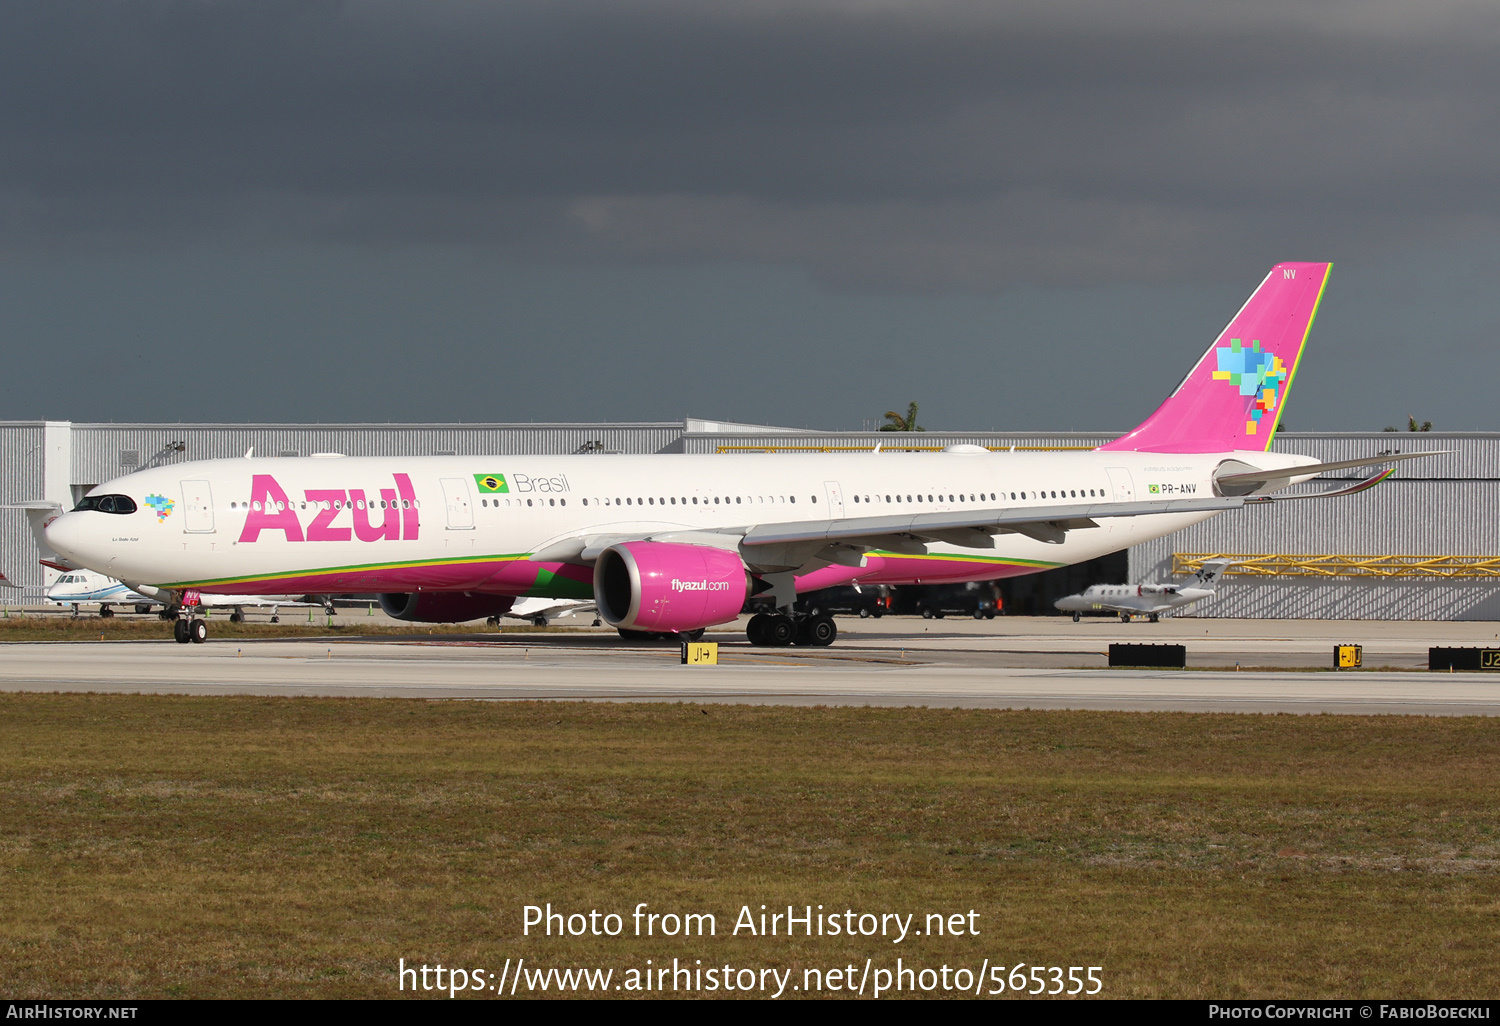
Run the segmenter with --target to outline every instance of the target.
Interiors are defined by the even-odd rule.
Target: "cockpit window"
[[[74,508],[74,511],[93,510],[106,513],[123,514],[128,514],[136,512],[137,506],[134,500],[127,495],[113,494],[90,496],[83,497]]]

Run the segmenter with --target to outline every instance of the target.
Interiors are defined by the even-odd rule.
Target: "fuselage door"
[[[843,498],[839,483],[835,481],[825,481],[825,490],[830,512],[833,517],[841,518],[845,515]]]
[[[205,480],[184,480],[182,486],[184,531],[188,533],[213,533],[215,529],[214,522],[213,504],[209,482]]]
[[[1112,486],[1113,496],[1113,502],[1128,502],[1134,500],[1133,480],[1127,468],[1105,468]]]
[[[473,510],[467,482],[460,478],[441,478],[441,486],[445,497],[446,513],[446,525],[449,530],[474,530]]]

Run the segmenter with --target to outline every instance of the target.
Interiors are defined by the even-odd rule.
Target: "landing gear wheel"
[[[232,623],[240,623],[244,621],[244,616],[241,612],[232,612],[229,616],[229,621]]]
[[[1077,611],[1072,614],[1072,620],[1076,623],[1080,622],[1081,616]]]
[[[486,626],[495,627],[499,625],[499,620],[498,616],[491,616],[486,618]]]
[[[837,635],[837,628],[833,618],[825,615],[808,618],[799,624],[795,641],[800,645],[818,647],[825,647],[832,644]]]
[[[746,629],[747,640],[753,645],[762,646],[770,644],[766,636],[767,622],[773,618],[765,613],[758,613],[751,617]]]
[[[195,618],[188,622],[188,631],[189,639],[191,643],[201,644],[205,641],[208,633],[206,622],[201,619]]]
[[[1120,618],[1122,623],[1131,623],[1131,618],[1130,614],[1126,613],[1122,613]]]
[[[174,622],[173,631],[173,636],[175,641],[180,644],[186,644],[190,642],[189,627],[187,620],[178,619]]]
[[[270,623],[279,623],[279,615],[273,614],[270,618]]]
[[[791,645],[797,634],[797,626],[790,616],[782,615],[777,615],[771,618],[765,629],[765,644],[777,647]]]
[[[934,612],[929,608],[924,608],[921,614],[924,619],[932,619],[934,616]]]
[[[531,619],[532,626],[537,627],[546,627],[548,624],[547,618],[543,616],[536,616]]]
[[[137,614],[149,614],[151,610],[151,606],[148,604],[138,604],[134,607]]]
[[[1159,623],[1159,614],[1151,614],[1149,617],[1149,623]]]
[[[859,618],[868,618],[872,615],[868,608],[861,608],[858,612]]]
[[[109,618],[115,615],[113,609],[106,605],[101,605],[99,612],[99,616],[102,618]]]

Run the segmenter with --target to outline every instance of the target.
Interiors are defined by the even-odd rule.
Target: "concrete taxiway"
[[[1500,675],[1426,672],[1427,645],[1500,645],[1495,624],[1173,620],[1154,625],[1038,618],[974,621],[891,618],[877,621],[839,620],[844,633],[834,648],[769,650],[749,647],[738,633],[709,634],[723,642],[720,666],[680,666],[676,647],[629,645],[609,632],[423,635],[373,640],[319,636],[290,640],[213,640],[203,645],[177,645],[169,641],[12,644],[0,647],[0,690],[383,697],[494,700],[588,700],[827,705],[1466,715],[1500,715]],[[1223,668],[1179,671],[1109,670],[1105,654],[1111,641],[1161,641],[1187,644],[1190,666]],[[1332,646],[1343,641],[1364,644],[1366,671],[1330,672]]]

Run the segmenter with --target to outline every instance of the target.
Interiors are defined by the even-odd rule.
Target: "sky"
[[[1500,430],[1490,382],[1500,376],[1500,7],[1489,1],[919,0],[644,0],[53,2],[0,7],[0,420],[338,422],[671,420],[687,416],[833,429],[860,428],[915,400],[930,430],[1127,430],[1151,412],[1278,260],[1333,260],[1335,267],[1283,421],[1292,430],[1374,430],[1415,417],[1447,430]]]

